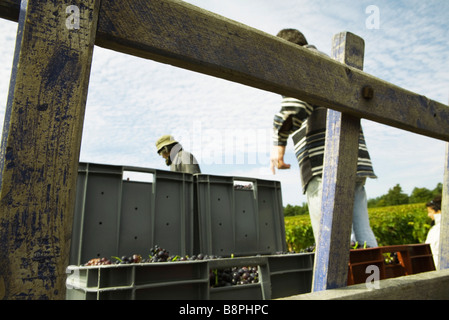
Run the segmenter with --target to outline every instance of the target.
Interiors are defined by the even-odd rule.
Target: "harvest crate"
[[[79,265],[97,257],[106,257],[127,255],[140,252],[144,254],[155,245],[163,247],[169,251],[181,255],[193,255],[194,247],[194,184],[192,175],[177,172],[133,167],[80,163],[78,173],[77,188],[71,247],[70,264]]]
[[[411,270],[412,274],[415,274],[423,272],[435,270],[435,266],[433,257],[430,245],[426,244],[418,244],[416,245],[409,245],[409,253],[411,266]]]
[[[157,263],[97,266],[81,267],[69,266],[68,271],[67,284],[67,300],[135,300],[158,299],[205,299],[208,293],[209,275],[206,263],[196,262],[181,262],[177,263]]]
[[[69,266],[67,270],[67,300],[219,300],[265,300],[290,295],[311,292],[313,253],[308,254],[292,254],[284,255],[244,257],[195,261],[144,263],[117,265],[89,266]],[[258,266],[259,281],[256,283],[215,288],[211,288],[209,276],[211,270],[235,267]],[[291,276],[290,281],[280,277],[285,275]]]
[[[269,270],[268,261],[267,257],[257,256],[259,257],[246,257],[230,258],[211,260],[208,261],[209,266],[209,270],[248,266],[257,266],[259,276],[258,283],[220,287],[209,287],[209,291],[208,300],[260,300],[271,299],[271,294]]]
[[[379,248],[370,248],[366,249],[362,249],[350,250],[349,264],[348,269],[348,285],[364,283],[369,275],[366,272],[368,266],[373,265],[379,268],[380,275],[380,279],[384,279],[387,277],[385,276],[384,259],[382,253]]]
[[[195,175],[196,207],[198,217],[199,251],[206,254],[227,256],[232,254],[236,256],[247,256],[259,254],[273,254],[286,251],[285,230],[280,182],[247,178],[205,175]]]
[[[374,248],[350,250],[350,260],[348,268],[348,285],[365,283],[367,278],[371,274],[366,272],[368,266],[373,265],[379,268],[380,276],[379,280],[398,277],[430,271],[434,271],[435,267],[429,244],[413,244],[409,245],[402,245],[378,247]]]
[[[269,271],[271,286],[271,298],[273,299],[295,295],[299,294],[308,293],[311,291],[313,275],[314,257],[314,253],[305,253],[303,254],[298,254],[276,255],[268,256]]]

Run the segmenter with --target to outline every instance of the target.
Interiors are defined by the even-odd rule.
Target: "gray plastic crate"
[[[193,175],[154,169],[84,163],[80,163],[78,173],[76,200],[73,224],[70,264],[75,265],[80,265],[93,258],[136,254],[146,255],[154,244],[166,249],[171,253],[182,255],[192,255],[194,250],[194,190]]]
[[[261,288],[261,284],[244,284],[246,285],[228,286],[230,287],[210,288],[210,300],[265,300]]]
[[[269,277],[267,271],[267,259],[259,257],[252,258],[244,258],[195,261],[148,263],[94,266],[69,266],[67,270],[68,275],[66,283],[67,290],[66,295],[67,300],[203,300],[248,300],[270,298]],[[225,268],[233,266],[244,266],[249,264],[259,266],[261,270],[259,283],[218,288],[210,288],[209,270],[220,268]]]
[[[311,291],[313,264],[313,253],[308,254],[296,254],[265,256],[245,257],[211,260],[176,262],[147,263],[120,265],[94,266],[69,266],[67,270],[68,275],[66,296],[68,300],[207,300],[266,300],[298,294],[307,293]],[[259,283],[239,285],[216,288],[211,288],[209,282],[209,270],[229,268],[229,267],[258,266],[259,272]]]
[[[174,300],[186,299],[193,300],[203,300],[208,298],[209,274],[206,263],[196,262],[181,262],[177,263],[156,263],[83,267],[69,266],[67,270],[68,275],[66,283],[67,290],[66,295],[67,300]]]
[[[199,251],[203,253],[225,256],[247,256],[259,254],[270,254],[286,251],[285,232],[281,188],[280,182],[240,177],[230,177],[199,174],[195,175],[196,207],[198,217]]]
[[[268,261],[270,269],[271,295],[273,299],[312,292],[311,291],[313,275],[314,257],[314,253],[306,253],[302,254],[297,254],[277,255],[268,257]]]
[[[258,282],[253,284],[236,285],[221,287],[209,288],[209,300],[267,300],[271,299],[271,290],[268,261],[267,257],[259,256],[247,257],[229,258],[213,260],[209,261],[209,270],[218,269],[223,269],[235,267],[252,266],[250,267],[258,266]]]

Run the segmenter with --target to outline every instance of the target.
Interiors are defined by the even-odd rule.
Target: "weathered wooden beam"
[[[304,294],[296,295],[289,297],[281,298],[278,300],[449,300],[449,270],[441,270],[421,273],[399,277],[380,280],[378,289],[369,288],[365,283],[334,289]]]
[[[360,119],[331,109],[328,113],[328,121],[326,137],[326,149],[323,176],[320,234],[316,246],[316,251],[313,284],[313,291],[318,291],[347,286],[347,280],[353,209],[357,162],[357,149],[360,130]]]
[[[342,112],[445,141],[449,141],[449,108],[445,105],[403,89],[331,59],[327,59],[281,39],[212,13],[182,1],[174,0],[149,1],[145,0],[102,0],[96,42],[100,46],[121,52],[199,72],[314,103]],[[0,0],[0,4],[9,4],[13,0]],[[290,61],[296,61],[293,67]]]
[[[442,194],[442,201],[440,229],[440,239],[439,262],[439,269],[449,269],[449,142],[446,145],[446,153],[444,169],[443,187]]]
[[[7,20],[15,21],[19,21],[20,5],[21,0],[1,0],[0,3],[0,18],[9,19]]]
[[[359,137],[361,128],[360,119],[341,112],[330,109],[328,110],[323,175],[322,198],[320,231],[315,260],[313,287],[314,292],[347,286],[347,279],[349,256],[349,248],[351,231],[358,156]],[[333,37],[332,58],[355,68],[363,69],[364,53],[364,43],[363,39],[349,32],[342,32]]]
[[[2,140],[0,163],[1,167],[0,210],[0,299],[65,299],[66,268],[68,264],[80,146],[98,12],[99,0],[65,0],[57,1],[29,0],[23,1],[19,22],[16,48]]]
[[[211,13],[182,1],[168,0],[155,1],[135,0],[102,1],[99,22],[97,44],[104,47],[208,74],[265,90],[297,98],[328,107],[332,109],[400,128],[449,141],[449,108],[417,94],[409,92],[368,75],[358,70],[316,54],[283,40],[236,22]],[[365,86],[370,86],[375,94],[372,99],[362,99],[362,91]],[[296,65],[292,66],[292,60]]]

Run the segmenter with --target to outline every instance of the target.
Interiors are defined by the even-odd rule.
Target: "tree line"
[[[438,183],[436,187],[432,190],[425,188],[421,188],[415,187],[412,191],[410,195],[408,195],[403,191],[401,185],[397,184],[392,188],[390,188],[386,194],[378,197],[374,198],[368,200],[368,208],[374,208],[407,204],[426,203],[433,199],[436,196],[442,194],[442,183]],[[296,206],[288,205],[284,208],[284,216],[292,216],[308,214],[308,207],[307,203],[303,203],[301,206],[295,205]]]

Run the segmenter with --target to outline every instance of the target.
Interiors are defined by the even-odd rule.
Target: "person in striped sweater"
[[[294,150],[300,169],[303,191],[306,195],[315,241],[318,242],[321,212],[321,196],[326,128],[327,108],[315,105],[290,97],[283,97],[280,111],[275,114],[273,122],[273,145],[270,168],[275,175],[276,169],[284,170],[290,168],[290,164],[283,162],[288,139],[291,135],[294,145]],[[374,172],[362,129],[359,136],[359,143],[357,171],[351,240],[370,247],[377,247],[378,243],[370,226],[367,205],[367,198],[365,188],[366,178],[377,178]],[[318,51],[313,45],[309,45],[303,34],[295,29],[283,29],[276,36],[312,50]]]

